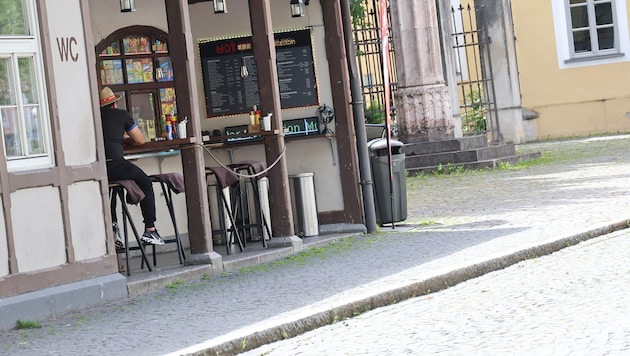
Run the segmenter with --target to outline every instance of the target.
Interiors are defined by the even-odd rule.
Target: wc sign
[[[70,60],[77,62],[79,57],[78,53],[75,51],[77,46],[77,41],[75,37],[57,37],[56,40],[59,54],[61,62],[67,62]]]

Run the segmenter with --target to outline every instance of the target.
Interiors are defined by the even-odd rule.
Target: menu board
[[[208,117],[242,114],[251,111],[254,105],[260,106],[257,76],[257,70],[252,49],[252,36],[200,42],[199,46],[202,68],[207,113]],[[276,51],[276,63],[278,74],[281,108],[292,108],[318,105],[318,99],[314,67],[310,29],[278,33],[274,35]],[[243,77],[241,68],[243,64],[247,69],[248,75]]]

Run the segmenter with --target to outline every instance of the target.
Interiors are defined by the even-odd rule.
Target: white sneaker
[[[116,248],[124,248],[124,242],[120,234],[120,232],[117,222],[113,222],[113,232],[115,240],[115,244]]]
[[[155,245],[162,245],[166,244],[164,242],[157,231],[158,230],[150,231],[146,230],[142,236],[140,238],[143,243]]]

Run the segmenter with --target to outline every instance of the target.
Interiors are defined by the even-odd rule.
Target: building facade
[[[174,197],[175,212],[188,254],[186,264],[211,264],[213,272],[221,273],[221,255],[216,252],[212,234],[214,224],[204,167],[246,160],[265,161],[272,169],[268,172],[272,231],[269,247],[291,246],[298,251],[302,246],[294,228],[292,202],[289,195],[290,175],[308,172],[313,173],[320,233],[365,230],[358,175],[358,165],[339,0],[310,1],[303,16],[293,17],[287,0],[227,1],[228,11],[215,12],[212,1],[135,0],[135,11],[121,12],[119,0],[6,0],[0,18],[0,113],[4,135],[0,158],[0,190],[3,213],[0,217],[0,314],[1,328],[12,328],[18,319],[31,320],[128,296],[125,276],[118,272],[118,260],[113,240],[98,97],[99,90],[106,85],[126,98],[120,102],[141,122],[149,139],[156,137],[144,151],[129,157],[149,174],[172,172],[184,174],[186,192]],[[264,116],[272,112],[272,131],[261,140],[227,143],[230,133],[249,124],[250,103],[258,104]],[[237,70],[245,66],[250,74],[239,76],[243,81],[257,79],[257,85],[233,92],[241,84],[220,82],[230,73],[215,71],[217,62],[230,70],[234,59],[222,56],[231,48],[236,48]],[[156,139],[161,134],[160,119],[167,116],[188,121],[185,138],[164,143]],[[159,231],[165,237],[174,234],[165,205],[157,203]],[[317,114],[326,106],[335,114],[324,125]],[[241,104],[227,105],[226,101],[239,102],[241,92],[249,96]],[[131,213],[135,221],[142,221],[139,209],[132,208]],[[222,144],[207,140],[217,132]]]
[[[630,84],[628,70],[630,66],[630,42],[628,28],[628,11],[627,2],[622,0],[609,0],[605,1],[584,0],[580,1],[542,1],[536,2],[512,1],[512,8],[522,103],[524,107],[536,113],[536,131],[538,139],[543,139],[605,134],[630,131],[630,120],[625,114],[630,111]]]

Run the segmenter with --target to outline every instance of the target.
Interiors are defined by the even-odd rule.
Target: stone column
[[[479,26],[486,27],[488,36],[493,40],[489,44],[489,57],[493,63],[485,67],[493,69],[491,74],[494,84],[494,93],[496,97],[496,105],[498,112],[498,128],[503,142],[517,144],[536,139],[535,135],[528,138],[527,132],[535,132],[535,128],[526,131],[526,124],[523,117],[515,38],[510,0],[475,0],[475,5],[478,9],[477,20]],[[534,125],[533,120],[528,120],[529,126]]]
[[[444,79],[436,5],[434,0],[410,0],[406,1],[390,1],[392,25],[398,80],[398,88],[395,93],[396,111],[396,118],[399,129],[399,139],[405,143],[413,143],[446,140],[454,138],[454,130],[451,118],[451,98]]]

